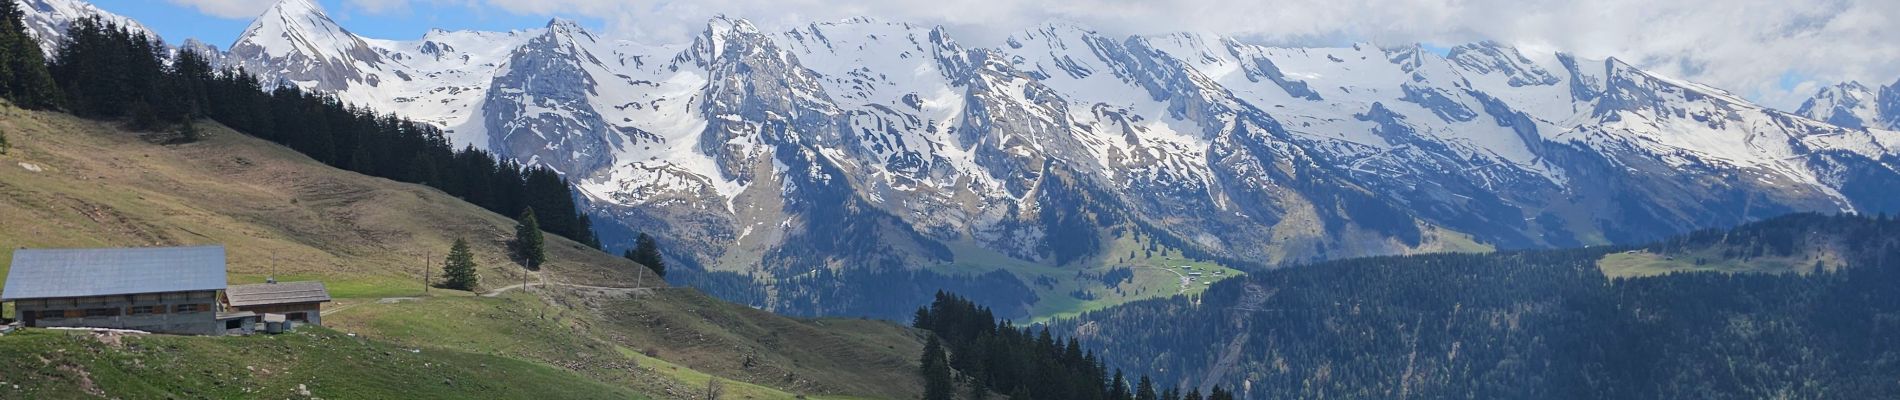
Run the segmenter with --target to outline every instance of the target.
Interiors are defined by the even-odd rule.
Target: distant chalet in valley
[[[277,317],[317,324],[321,303],[331,300],[323,285],[317,282],[247,285],[227,288],[225,249],[221,246],[190,247],[69,249],[16,249],[0,300],[14,303],[16,318],[28,327],[67,327],[124,329],[173,334],[218,335],[229,332],[250,333],[263,317]],[[220,304],[220,299],[242,301],[237,304]],[[287,315],[269,314],[281,311],[291,313]]]

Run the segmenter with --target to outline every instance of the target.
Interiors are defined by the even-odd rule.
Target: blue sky
[[[454,30],[465,29],[499,31],[540,27],[545,25],[550,16],[523,14],[461,4],[449,4],[433,2],[410,2],[399,8],[373,12],[353,3],[342,0],[318,0],[321,6],[337,21],[352,32],[371,38],[402,40],[419,38],[430,28]],[[171,1],[149,0],[92,0],[93,4],[112,12],[130,17],[158,32],[170,43],[181,43],[188,38],[195,38],[221,47],[228,47],[250,23],[254,15],[241,17],[226,16],[222,17]],[[599,19],[575,18],[591,29],[603,27]],[[255,0],[255,4],[268,4],[268,0]],[[261,11],[267,5],[251,6]],[[230,16],[243,12],[224,12]]]

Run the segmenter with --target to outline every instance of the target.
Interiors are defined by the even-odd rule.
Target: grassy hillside
[[[1886,222],[1861,218],[1809,217],[1805,218],[1781,218],[1774,224],[1751,224],[1733,230],[1698,232],[1639,248],[1606,254],[1596,264],[1606,276],[1613,278],[1649,277],[1676,273],[1699,272],[1792,274],[1804,275],[1826,271],[1837,271],[1849,264],[1849,260],[1866,257],[1871,250],[1900,243],[1899,232],[1889,232]]]
[[[0,250],[27,247],[150,246],[224,244],[228,250],[229,270],[237,280],[261,280],[266,275],[324,279],[336,293],[365,296],[420,295],[423,262],[440,259],[455,237],[470,240],[489,286],[506,285],[521,269],[507,267],[503,244],[512,234],[512,221],[431,189],[331,169],[287,149],[217,127],[206,127],[210,137],[203,142],[170,146],[154,145],[105,125],[64,115],[6,108],[0,111],[0,129],[5,129],[16,148],[0,160],[0,216],[11,222],[0,226]],[[548,245],[550,278],[591,282],[601,285],[633,285],[639,271],[635,264],[552,236]]]
[[[437,349],[401,346],[321,328],[310,328],[284,335],[219,338],[157,335],[108,335],[39,329],[0,338],[0,362],[10,367],[0,369],[0,398],[60,399],[65,398],[394,398],[419,399],[502,398],[620,399],[649,398],[628,388],[604,384],[552,366],[497,356]]]
[[[398,183],[330,168],[285,148],[205,122],[206,140],[182,145],[157,145],[108,125],[56,113],[30,112],[0,105],[0,125],[16,148],[0,158],[0,255],[8,261],[14,248],[224,244],[228,250],[231,283],[259,282],[271,275],[281,280],[317,279],[326,282],[337,301],[328,306],[324,321],[339,332],[360,334],[368,340],[450,354],[507,358],[547,369],[569,380],[633,390],[657,398],[694,398],[712,375],[751,383],[728,383],[728,398],[792,398],[802,394],[912,398],[918,389],[908,369],[922,345],[916,333],[885,323],[789,319],[722,302],[704,300],[690,289],[671,289],[640,265],[549,235],[549,260],[540,274],[526,277],[504,257],[504,242],[511,236],[513,221],[424,186]],[[440,289],[424,290],[421,273],[426,263],[438,263],[454,238],[468,238],[482,267],[482,293],[529,281],[536,285],[490,297]],[[192,344],[187,351],[242,352],[252,339],[151,338]],[[110,362],[75,366],[92,375],[125,374],[124,363]],[[107,393],[142,393],[133,380],[99,382]],[[374,391],[334,391],[327,386],[310,388],[317,397],[342,398]],[[681,347],[693,337],[726,338],[715,346]],[[649,287],[637,300],[630,290],[581,288],[573,285],[621,288]],[[863,351],[833,351],[863,343]],[[9,335],[1,343],[29,340]],[[316,361],[335,354],[312,354]],[[538,382],[500,382],[529,386]]]
[[[1033,323],[1073,317],[1082,313],[1145,299],[1197,295],[1213,282],[1244,275],[1242,271],[1218,263],[1186,256],[1178,250],[1161,246],[1152,251],[1147,238],[1124,235],[1115,237],[1106,244],[1106,255],[1062,267],[1044,265],[1015,259],[970,243],[958,243],[950,246],[959,262],[943,267],[947,271],[963,272],[974,275],[997,269],[1007,271],[1026,284],[1041,301],[1026,306],[1026,322]],[[1200,276],[1189,276],[1198,271]]]

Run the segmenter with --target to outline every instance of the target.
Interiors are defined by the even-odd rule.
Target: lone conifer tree
[[[955,393],[955,388],[951,369],[941,343],[933,333],[928,340],[921,361],[921,373],[925,382],[924,400],[952,400]]]
[[[648,234],[642,233],[637,237],[635,248],[629,251],[625,256],[632,260],[648,267],[657,275],[662,277],[666,276],[666,266],[657,241]]]
[[[447,256],[444,266],[444,280],[442,287],[460,290],[473,290],[478,283],[477,265],[467,242],[458,238],[453,244]]]
[[[546,259],[543,234],[536,219],[535,214],[532,208],[526,208],[517,221],[514,239],[511,243],[515,258],[526,268],[532,270],[537,270]]]

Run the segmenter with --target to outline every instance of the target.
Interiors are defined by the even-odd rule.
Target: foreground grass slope
[[[232,283],[257,282],[270,275],[282,280],[323,279],[337,299],[324,321],[339,332],[359,334],[365,340],[437,354],[508,359],[564,375],[547,381],[485,381],[526,386],[565,381],[633,390],[657,398],[700,398],[709,377],[729,380],[727,398],[793,398],[800,395],[914,398],[920,386],[910,372],[922,344],[916,332],[882,322],[790,319],[707,298],[690,289],[671,289],[640,265],[549,235],[549,261],[540,273],[527,277],[504,257],[504,242],[511,236],[513,221],[424,186],[399,183],[334,169],[282,147],[205,122],[206,140],[183,145],[158,145],[103,123],[0,106],[0,127],[16,147],[0,161],[0,259],[9,261],[14,248],[222,244],[227,247]],[[438,262],[455,238],[468,238],[482,267],[482,292],[496,296],[438,289],[423,290],[423,264]],[[213,360],[218,352],[241,354],[257,339],[152,337],[148,340],[181,345],[187,359]],[[112,397],[146,397],[133,380],[97,380],[95,388]],[[74,363],[72,375],[133,374],[123,362]],[[311,386],[314,397],[379,397],[372,391],[333,391],[334,385]],[[307,354],[315,362],[345,362],[324,359],[349,353]],[[210,397],[252,397],[200,388]],[[365,384],[400,388],[404,381],[369,381]],[[7,336],[0,343],[53,339]],[[51,385],[81,396],[80,386]],[[495,292],[525,281],[532,287]],[[22,349],[58,350],[26,343]],[[134,352],[105,358],[140,357]]]
[[[552,366],[492,355],[400,346],[321,328],[310,328],[284,335],[223,338],[146,335],[117,336],[53,330],[33,330],[0,339],[0,377],[0,398],[58,399],[63,398],[393,398],[418,399],[505,398],[618,399],[648,398],[630,389],[601,383]]]

